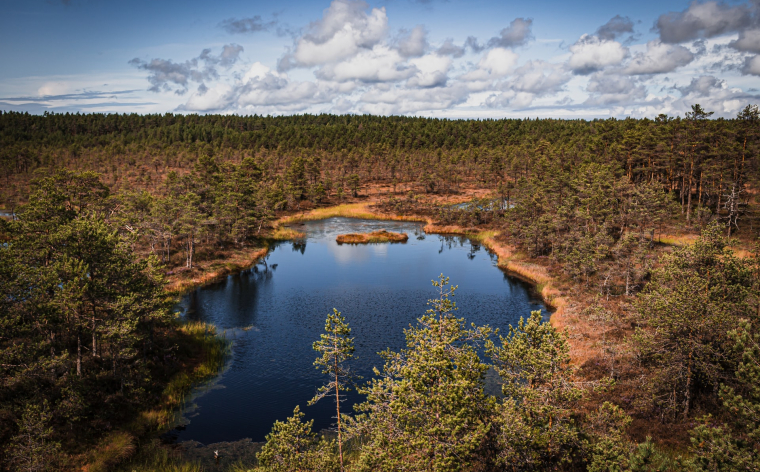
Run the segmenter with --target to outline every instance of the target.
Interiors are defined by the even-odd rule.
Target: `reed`
[[[143,412],[138,420],[142,422],[141,427],[146,430],[159,431],[172,426],[193,387],[217,375],[224,366],[230,352],[230,343],[224,336],[217,333],[216,328],[212,325],[201,322],[189,322],[181,325],[178,330],[184,339],[182,343],[184,348],[190,352],[199,353],[198,362],[192,371],[183,371],[176,374],[172,377],[164,389],[160,403],[156,408]]]
[[[361,244],[384,243],[402,243],[408,241],[408,235],[404,233],[389,232],[385,230],[381,230],[369,233],[354,233],[338,235],[336,239],[338,244]]]
[[[258,260],[267,254],[269,247],[252,250],[240,251],[228,256],[223,263],[216,264],[199,273],[193,273],[185,278],[181,274],[169,277],[168,283],[165,289],[171,294],[179,295],[200,286],[206,285],[232,273],[244,270],[252,266]]]
[[[479,241],[498,256],[498,265],[503,268],[527,280],[536,285],[536,289],[544,301],[555,310],[551,318],[552,324],[556,326],[564,324],[562,319],[567,301],[553,285],[554,280],[548,273],[545,267],[519,260],[514,248],[497,240],[498,231],[487,230],[475,233],[466,233],[469,238]]]
[[[681,247],[690,245],[694,243],[699,237],[698,235],[690,234],[681,235],[667,234],[661,234],[657,239],[660,243],[668,245],[677,246]]]
[[[277,240],[287,240],[302,239],[306,237],[305,233],[297,231],[287,227],[277,227],[271,238]]]
[[[184,460],[177,454],[160,445],[159,441],[151,441],[143,446],[134,458],[118,467],[111,469],[115,472],[204,472],[204,468],[200,464]]]
[[[370,209],[368,203],[355,203],[351,204],[344,204],[328,207],[315,209],[308,212],[287,216],[278,220],[274,225],[276,229],[283,225],[300,222],[320,220],[335,217],[339,217],[359,219],[381,220],[408,221],[427,222],[427,219],[417,216],[407,216],[379,213]]]
[[[136,450],[135,438],[130,434],[126,432],[115,432],[110,434],[103,439],[97,447],[91,451],[90,456],[89,464],[87,468],[87,472],[107,472],[117,465],[132,457]]]

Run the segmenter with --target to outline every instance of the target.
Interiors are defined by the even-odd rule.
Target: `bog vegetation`
[[[351,377],[351,314],[331,313],[324,334],[314,345],[326,382],[314,400],[335,402],[337,438],[328,439],[313,431],[296,404],[293,416],[275,424],[255,464],[238,464],[240,470],[760,470],[760,266],[757,257],[760,120],[757,106],[748,106],[734,119],[716,119],[696,104],[685,117],[632,120],[459,120],[333,115],[276,117],[0,113],[0,189],[7,217],[0,222],[0,462],[5,470],[70,470],[89,463],[89,470],[199,470],[149,441],[152,433],[167,425],[191,383],[216,372],[226,346],[207,326],[181,326],[174,317],[165,279],[195,273],[239,250],[265,248],[267,238],[298,238],[304,235],[275,223],[285,214],[370,198],[379,213],[427,219],[432,225],[507,243],[522,266],[554,278],[564,297],[573,299],[562,331],[532,314],[504,334],[468,324],[455,312],[454,288],[444,276],[434,282],[439,294],[428,312],[406,330],[406,349],[386,353],[372,380]],[[502,396],[486,395],[483,380],[491,369],[502,381]],[[340,407],[347,391],[355,388],[365,399],[353,412]],[[591,355],[575,356],[572,345],[582,345],[590,331],[595,336]],[[441,200],[448,195],[459,199],[456,205]]]

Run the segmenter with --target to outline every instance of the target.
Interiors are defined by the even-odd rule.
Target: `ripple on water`
[[[459,308],[458,315],[473,323],[504,329],[532,310],[545,310],[525,283],[506,276],[496,265],[495,257],[465,238],[425,235],[418,223],[333,219],[307,223],[297,228],[307,233],[306,243],[281,243],[267,256],[268,270],[262,265],[255,271],[247,271],[190,293],[181,302],[188,319],[210,322],[222,329],[253,327],[247,330],[236,329],[232,360],[214,387],[194,399],[195,409],[184,430],[176,432],[179,440],[193,440],[206,444],[250,438],[254,441],[262,441],[275,420],[285,420],[299,404],[317,431],[334,423],[334,406],[327,399],[309,408],[306,404],[321,383],[322,378],[311,362],[316,358],[311,346],[322,332],[326,315],[335,307],[346,316],[355,336],[357,361],[353,367],[366,378],[371,376],[373,366],[381,367],[382,361],[376,353],[389,347],[396,350],[404,346],[403,330],[425,312],[427,299],[436,297],[430,281],[444,272],[458,288],[455,299]],[[375,231],[381,229],[410,234],[408,243],[387,245],[339,245],[334,241],[337,234]],[[348,403],[359,400],[354,393]]]

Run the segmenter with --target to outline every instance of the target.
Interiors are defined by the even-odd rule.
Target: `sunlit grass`
[[[167,291],[174,294],[180,294],[188,291],[192,289],[212,282],[231,273],[242,271],[252,266],[259,259],[267,254],[269,248],[258,248],[260,249],[240,251],[230,254],[226,257],[223,264],[217,264],[203,273],[192,273],[186,277],[179,276],[173,276],[166,288]]]
[[[182,343],[190,350],[199,353],[200,360],[192,371],[183,371],[176,374],[172,377],[163,390],[161,402],[156,408],[142,412],[133,428],[146,430],[159,431],[172,426],[192,387],[217,375],[223,367],[229,355],[230,343],[224,336],[218,335],[215,326],[201,322],[189,322],[181,325],[178,330],[185,338]]]
[[[668,245],[677,246],[681,247],[690,245],[694,243],[699,237],[699,235],[691,234],[682,235],[666,234],[661,234],[657,239],[660,243]]]
[[[387,214],[376,212],[371,210],[368,203],[354,203],[352,204],[344,204],[328,207],[315,209],[308,212],[284,217],[279,220],[275,223],[275,228],[292,223],[320,220],[335,217],[339,217],[359,219],[406,221],[417,221],[424,222],[428,220],[415,216],[407,216]]]
[[[203,472],[204,468],[199,464],[183,460],[178,455],[171,452],[166,448],[162,447],[157,441],[152,441],[142,447],[137,456],[120,467],[112,469],[118,472]]]
[[[136,440],[132,435],[126,432],[115,432],[110,434],[95,448],[91,451],[89,463],[88,472],[107,472],[117,465],[132,457],[136,450]]]
[[[290,228],[284,227],[278,227],[272,235],[272,239],[279,240],[287,240],[302,239],[306,237],[305,233],[294,230]]]
[[[163,390],[160,403],[154,408],[144,411],[126,428],[129,432],[115,432],[110,435],[96,448],[91,452],[87,467],[87,471],[106,471],[130,458],[136,451],[136,437],[141,437],[150,432],[156,432],[168,429],[174,425],[193,387],[217,376],[224,366],[230,352],[230,342],[222,335],[218,334],[216,328],[212,325],[201,322],[188,322],[180,325],[177,329],[181,336],[179,343],[187,350],[198,355],[197,363],[193,370],[179,372],[172,377]],[[124,470],[193,472],[202,470],[198,465],[181,462],[170,457],[164,449],[154,445],[156,447],[141,447],[136,457],[129,461],[129,466]]]
[[[393,243],[406,242],[408,239],[408,235],[404,233],[389,232],[385,230],[381,230],[369,233],[354,233],[338,235],[336,239],[337,243],[342,244],[361,244],[384,243]]]

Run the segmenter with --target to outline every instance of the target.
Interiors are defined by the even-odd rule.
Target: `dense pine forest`
[[[172,280],[195,277],[238,254],[266,250],[270,238],[289,237],[277,221],[315,209],[359,202],[384,215],[421,218],[439,232],[458,232],[490,245],[508,269],[537,283],[537,289],[557,310],[548,324],[532,313],[505,334],[469,324],[454,311],[456,274],[434,281],[439,296],[406,333],[406,349],[385,353],[374,380],[350,377],[353,348],[350,321],[337,311],[329,316],[315,355],[327,381],[314,401],[337,401],[337,436],[316,433],[300,411],[274,425],[254,464],[237,464],[234,470],[467,470],[620,470],[760,470],[760,261],[757,246],[760,229],[760,112],[750,104],[734,119],[712,119],[712,113],[695,104],[686,116],[615,120],[451,120],[347,115],[283,116],[43,114],[0,113],[0,198],[7,217],[0,220],[0,462],[5,470],[142,470],[203,470],[156,443],[155,434],[171,425],[171,416],[192,384],[217,372],[228,347],[211,326],[182,325],[173,314]],[[353,388],[365,397],[355,411],[340,410],[340,395]],[[483,383],[488,370],[501,378],[503,396],[486,395]]]

